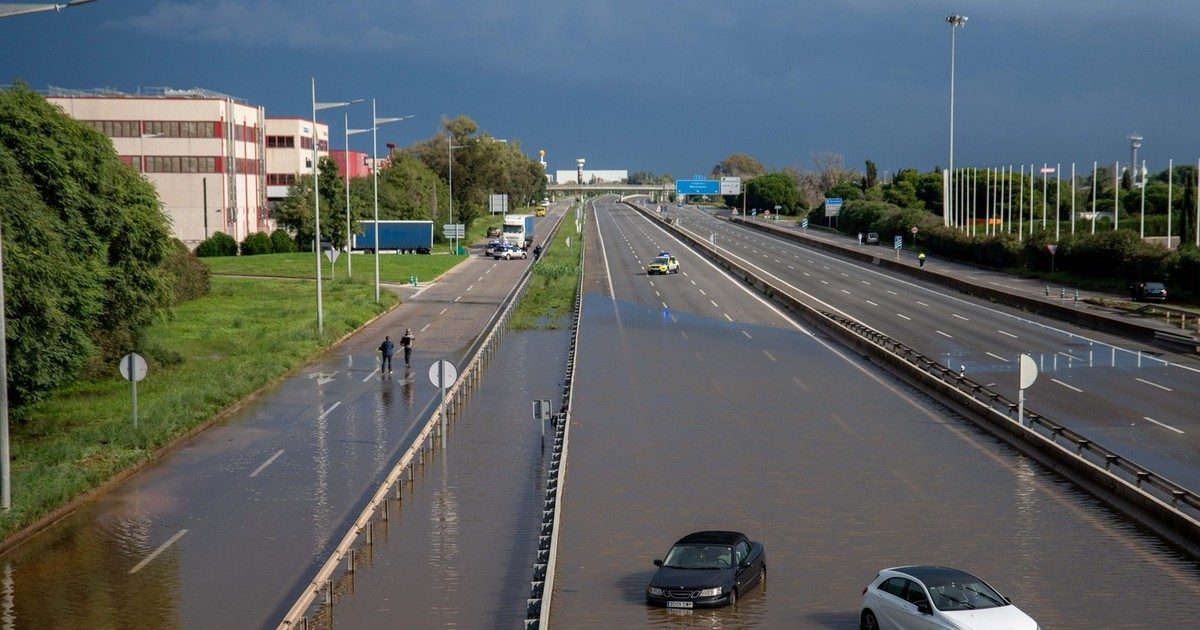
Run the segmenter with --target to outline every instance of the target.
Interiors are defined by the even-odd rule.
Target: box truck
[[[433,222],[418,220],[379,220],[378,225],[378,246],[380,251],[395,251],[401,253],[413,253],[430,254],[433,244]],[[355,234],[352,243],[353,250],[373,253],[375,246],[376,221],[364,220],[359,222],[359,233]]]

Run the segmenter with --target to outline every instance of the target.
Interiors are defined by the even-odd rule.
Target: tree
[[[273,253],[272,241],[270,236],[264,232],[257,232],[247,235],[240,246],[240,255],[247,256]]]
[[[169,222],[150,183],[119,160],[109,139],[89,126],[71,118],[20,82],[0,93],[0,199],[5,200],[2,221],[6,294],[9,392],[15,408],[47,396],[55,387],[76,377],[90,362],[102,365],[138,347],[141,331],[171,308],[173,275],[162,266],[171,249]]]
[[[766,172],[763,166],[758,160],[744,153],[733,153],[713,167],[711,174],[714,179],[727,176],[748,179],[761,176]]]
[[[751,179],[744,183],[745,204],[747,208],[769,209],[773,211],[775,206],[781,206],[781,213],[788,214],[796,214],[804,207],[800,200],[799,193],[795,180],[788,174],[784,172],[776,172]],[[735,202],[740,206],[742,202],[740,195]]]
[[[315,224],[314,215],[313,179],[311,175],[300,175],[289,189],[288,196],[275,207],[273,215],[279,225],[283,226],[296,235],[296,241],[302,250],[312,251]],[[344,185],[336,163],[333,159],[326,156],[319,160],[321,227],[321,238],[337,245],[344,243],[346,235]]]
[[[878,176],[876,164],[872,160],[868,159],[865,162],[865,173],[862,186],[863,190],[868,190],[875,187],[877,183],[877,176]]]

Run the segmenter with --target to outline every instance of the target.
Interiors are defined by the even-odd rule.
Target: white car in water
[[[961,570],[936,566],[906,566],[882,570],[864,590],[860,610],[860,628],[864,630],[894,629],[1001,630],[1039,630],[1037,623],[981,579]]]

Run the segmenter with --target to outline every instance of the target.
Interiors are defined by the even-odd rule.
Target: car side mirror
[[[663,561],[660,559],[654,559],[653,562],[654,566],[659,567],[663,566]]]
[[[932,613],[931,604],[927,601],[923,601],[916,604],[917,609],[919,613],[928,615]]]

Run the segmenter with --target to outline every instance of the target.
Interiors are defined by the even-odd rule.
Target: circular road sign
[[[451,363],[444,360],[440,360],[431,365],[429,372],[429,377],[432,384],[436,387],[448,388],[454,384],[457,378],[457,372],[455,366]],[[441,370],[444,375],[444,384],[439,380],[439,366],[441,366]]]
[[[914,236],[915,235],[918,233],[918,227],[915,226],[911,228],[911,232]]]
[[[1020,354],[1019,375],[1020,389],[1026,389],[1033,385],[1037,378],[1038,374],[1037,364],[1032,357],[1026,354]]]
[[[144,379],[147,373],[147,364],[144,358],[136,353],[130,353],[121,358],[119,362],[119,370],[122,376],[127,380],[138,382]]]

